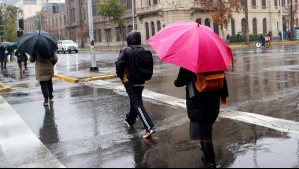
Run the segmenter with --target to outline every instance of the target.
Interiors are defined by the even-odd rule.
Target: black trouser
[[[130,125],[134,125],[136,121],[137,115],[138,115],[142,122],[146,131],[147,131],[151,130],[154,126],[154,125],[150,117],[146,111],[143,105],[142,98],[142,94],[144,87],[135,86],[131,85],[133,84],[127,83],[123,85],[125,86],[125,87],[130,99],[130,110],[129,114],[126,115],[126,119],[127,121]]]
[[[6,69],[7,59],[7,55],[6,55],[0,59],[1,63],[1,67],[2,71],[4,69]]]
[[[52,79],[48,81],[40,81],[41,88],[44,98],[46,99],[50,97],[53,97],[52,92],[53,94],[53,88]]]

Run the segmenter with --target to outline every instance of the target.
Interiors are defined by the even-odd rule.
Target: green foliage
[[[6,41],[13,42],[17,40],[17,15],[18,8],[10,5],[1,4],[0,7],[0,31],[0,40],[2,41]]]
[[[254,42],[258,40],[259,35],[257,34],[250,34],[249,36],[249,40],[252,42]],[[231,41],[232,43],[237,42],[237,35],[232,35],[231,37]],[[246,35],[241,35],[241,40],[239,41],[244,42],[246,41]]]
[[[108,19],[116,24],[120,27],[122,27],[124,22],[123,16],[125,15],[125,5],[119,0],[104,0],[102,1],[97,3],[97,6],[98,14],[103,16],[108,17]]]

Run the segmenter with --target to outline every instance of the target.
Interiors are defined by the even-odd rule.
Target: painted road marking
[[[32,131],[25,123],[11,106],[0,96],[0,143],[2,150],[2,156],[4,155],[6,160],[9,167],[14,168],[65,168],[50,152],[46,147],[37,137]]]
[[[219,117],[224,118],[226,118],[243,122],[257,125],[262,126],[276,130],[284,132],[299,134],[299,123],[294,121],[287,120],[276,118],[271,117],[257,114],[237,111],[226,109],[221,109],[221,113],[220,113]],[[145,89],[143,93],[143,97],[149,99],[163,103],[169,105],[186,109],[186,105],[185,102],[187,102],[183,99],[158,93],[148,90]],[[116,90],[118,90],[122,92],[125,92],[125,88],[120,84],[113,83],[105,81],[92,81],[94,82],[89,82],[89,83],[100,86],[104,88]]]

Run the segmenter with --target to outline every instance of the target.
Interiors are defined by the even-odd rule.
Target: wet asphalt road
[[[149,99],[145,99],[145,106],[156,125],[157,131],[152,140],[144,140],[141,136],[145,133],[139,120],[133,129],[128,129],[123,121],[128,109],[129,100],[125,92],[101,86],[94,83],[70,83],[54,79],[55,100],[50,109],[45,109],[42,105],[43,100],[39,85],[34,78],[34,64],[29,64],[29,70],[23,75],[19,74],[15,63],[10,63],[7,71],[0,74],[0,80],[7,83],[13,88],[13,92],[0,94],[15,110],[35,134],[61,164],[68,168],[75,167],[94,168],[98,167],[153,168],[173,168],[202,167],[200,148],[198,142],[190,140],[188,132],[188,120],[185,109],[169,105]],[[298,106],[299,86],[299,46],[276,46],[265,50],[251,49],[234,49],[235,61],[234,71],[230,70],[227,74],[230,95],[227,109],[241,111],[298,122],[299,118]],[[224,118],[219,118],[215,125],[214,134],[215,149],[218,167],[225,168],[253,167],[258,168],[270,167],[299,168],[299,135],[283,132],[252,124]],[[156,58],[155,63],[155,74],[152,80],[147,83],[146,89],[155,92],[183,99],[185,98],[185,92],[183,88],[176,88],[172,85],[180,68],[168,64],[162,63]],[[56,72],[75,72],[89,69],[90,61],[88,53],[59,55],[59,62],[56,68]],[[113,72],[114,63],[119,51],[98,53],[97,58],[99,68],[109,72]],[[113,79],[106,82],[119,84],[119,79]],[[5,166],[5,160],[0,165]]]

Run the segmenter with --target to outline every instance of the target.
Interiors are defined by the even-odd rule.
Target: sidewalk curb
[[[54,77],[60,79],[64,80],[65,81],[75,83],[79,82],[79,79],[74,78],[61,75],[57,74],[55,74]]]
[[[117,75],[105,75],[107,76],[103,76],[95,77],[86,78],[82,81],[88,82],[88,81],[103,80],[112,79],[117,78]]]
[[[91,77],[82,79],[80,79],[69,77],[63,75],[57,74],[54,75],[55,78],[63,80],[69,82],[76,83],[82,81],[87,82],[89,81],[104,80],[117,78],[117,75],[108,75],[95,77]]]
[[[11,87],[6,84],[5,84],[2,82],[0,82],[0,86],[4,87],[2,88],[0,88],[0,93],[3,92],[10,92],[11,91]]]

